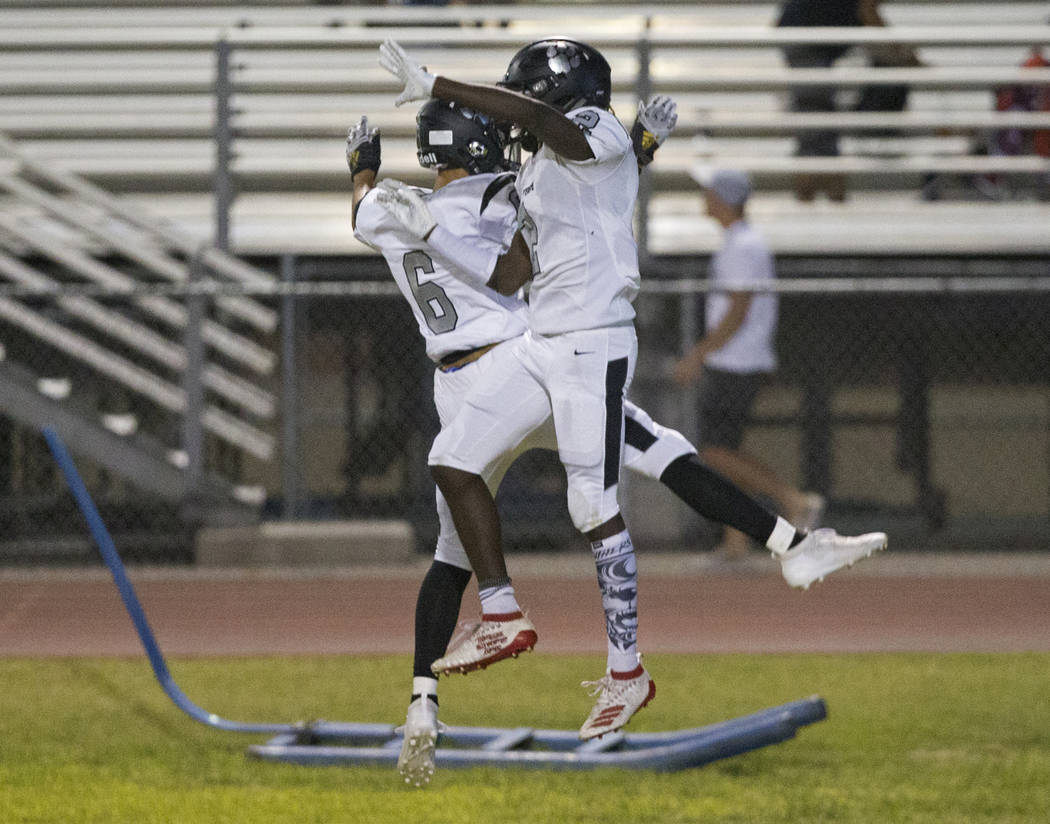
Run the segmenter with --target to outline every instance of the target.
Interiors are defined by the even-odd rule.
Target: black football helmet
[[[504,170],[503,145],[506,137],[489,117],[451,101],[431,99],[422,106],[417,116],[416,142],[418,162],[427,169],[462,168],[473,174]]]
[[[537,41],[523,48],[512,58],[505,75],[499,85],[542,101],[563,113],[584,106],[594,106],[604,109],[609,109],[611,94],[611,68],[600,52],[586,44],[566,38],[550,38]]]

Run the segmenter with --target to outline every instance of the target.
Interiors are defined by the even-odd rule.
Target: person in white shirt
[[[674,382],[685,387],[699,381],[700,457],[709,465],[752,494],[769,497],[788,520],[807,531],[817,526],[826,505],[823,496],[803,491],[779,477],[770,467],[740,449],[756,395],[765,377],[777,368],[774,342],[778,318],[778,294],[748,288],[775,279],[774,257],[761,233],[746,219],[746,204],[752,191],[748,177],[738,170],[722,169],[711,172],[703,185],[706,213],[724,229],[723,243],[711,260],[709,279],[715,287],[728,286],[728,291],[712,290],[705,298],[705,334],[674,367]],[[739,560],[748,554],[749,537],[736,529],[726,528],[720,553],[728,560]]]

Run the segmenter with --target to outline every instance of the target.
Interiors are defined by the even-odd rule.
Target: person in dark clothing
[[[776,25],[780,27],[849,27],[886,25],[879,12],[879,0],[786,0]],[[792,44],[784,48],[785,60],[791,68],[831,68],[850,48],[850,44]],[[796,195],[800,201],[811,202],[821,188],[835,202],[846,200],[846,177],[841,174],[806,174],[796,175]],[[790,91],[790,110],[797,112],[833,112],[837,110],[835,102],[835,86],[794,86]],[[797,157],[837,156],[839,152],[839,130],[804,130],[798,137]],[[901,50],[891,47],[896,64],[905,65],[917,60],[909,48],[905,50],[908,54],[897,54]]]

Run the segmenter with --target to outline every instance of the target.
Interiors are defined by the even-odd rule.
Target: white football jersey
[[[610,111],[586,106],[567,113],[584,131],[595,158],[577,162],[560,157],[544,145],[522,165],[516,184],[522,207],[521,228],[532,254],[533,279],[529,294],[530,326],[535,333],[556,334],[628,323],[636,316],[632,304],[640,285],[636,244],[633,233],[633,216],[638,188],[637,162],[628,132]]]
[[[456,262],[447,259],[423,241],[413,236],[377,202],[373,189],[359,203],[354,235],[383,254],[399,288],[411,307],[425,341],[428,355],[434,362],[451,353],[473,349],[523,334],[527,327],[527,309],[517,296],[506,297],[487,287],[475,287],[455,276]],[[437,190],[420,190],[434,218],[439,224],[471,245],[490,253],[492,269],[500,255],[507,251],[517,227],[517,199],[511,174],[480,174],[456,180]]]

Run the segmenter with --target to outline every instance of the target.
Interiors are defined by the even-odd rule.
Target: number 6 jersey
[[[506,297],[489,288],[472,286],[455,275],[456,262],[446,259],[424,241],[413,236],[375,200],[376,190],[372,190],[359,203],[354,235],[383,255],[399,288],[411,307],[425,341],[428,356],[436,362],[450,353],[477,348],[524,334],[527,328],[527,307],[516,296]],[[480,174],[455,180],[436,191],[420,189],[437,224],[460,237],[473,248],[483,250],[491,256],[490,272],[500,255],[507,251],[517,227],[517,199],[512,174]]]

